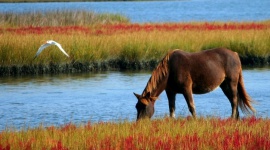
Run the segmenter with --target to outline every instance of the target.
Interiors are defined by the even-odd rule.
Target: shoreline
[[[13,76],[36,75],[53,74],[70,73],[84,73],[98,71],[112,71],[141,70],[152,70],[158,65],[159,61],[160,60],[138,61],[126,61],[118,59],[114,59],[116,60],[101,61],[97,62],[77,62],[79,61],[68,63],[62,63],[62,64],[50,62],[49,64],[38,64],[22,65],[0,66],[0,77],[3,76]],[[240,56],[241,64],[242,62],[242,67],[249,67],[253,68],[260,67],[269,67],[270,65],[270,57],[264,57],[266,58],[260,57],[249,57],[245,56],[245,57]]]

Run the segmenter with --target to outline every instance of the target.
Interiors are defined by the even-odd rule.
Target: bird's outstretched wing
[[[68,58],[69,56],[62,47],[59,43],[55,42],[55,46],[56,45]]]
[[[47,47],[51,45],[52,44],[46,43],[42,45],[41,45],[38,50],[34,58],[34,59]]]
[[[68,58],[69,56],[65,51],[60,44],[54,41],[51,40],[46,43],[42,45],[41,45],[36,54],[34,58],[34,59],[47,47],[51,45],[56,45]],[[49,42],[51,43],[48,43]]]

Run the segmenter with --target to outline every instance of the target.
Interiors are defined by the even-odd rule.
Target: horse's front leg
[[[176,118],[175,117],[175,102],[176,98],[174,97],[176,97],[176,93],[169,90],[166,90],[166,92],[169,104],[170,117]]]
[[[194,119],[195,118],[196,118],[195,104],[193,99],[192,90],[186,90],[183,94],[187,103],[189,110],[191,113]]]

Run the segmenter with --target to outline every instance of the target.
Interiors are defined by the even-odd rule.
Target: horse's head
[[[149,91],[146,95],[142,95],[144,96],[135,93],[133,94],[137,97],[138,101],[136,105],[137,113],[137,120],[144,118],[151,118],[153,116],[154,112],[154,104],[157,98],[158,97],[152,97],[150,96],[150,92]]]

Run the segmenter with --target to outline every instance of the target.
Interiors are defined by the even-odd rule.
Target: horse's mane
[[[156,89],[158,84],[162,79],[168,75],[168,70],[169,70],[168,66],[168,62],[171,54],[173,52],[169,52],[161,61],[152,73],[152,74],[144,90],[142,95],[144,95],[148,92],[152,91]]]

